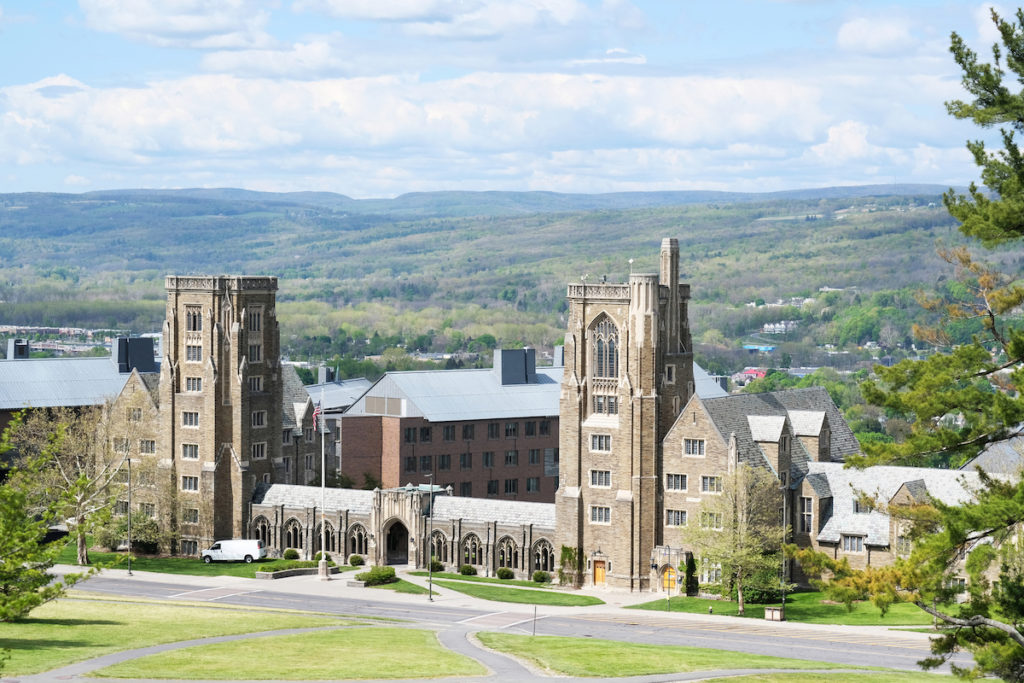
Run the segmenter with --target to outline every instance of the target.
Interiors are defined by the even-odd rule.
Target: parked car
[[[267,556],[267,552],[261,541],[256,539],[235,539],[231,540],[216,541],[209,549],[202,551],[201,558],[206,564],[215,561],[242,561],[250,563],[257,559],[262,559]]]

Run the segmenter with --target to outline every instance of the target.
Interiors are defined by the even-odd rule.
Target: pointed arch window
[[[610,378],[618,378],[619,341],[617,327],[608,316],[604,315],[597,322],[592,331],[594,361],[593,366],[593,377]]]

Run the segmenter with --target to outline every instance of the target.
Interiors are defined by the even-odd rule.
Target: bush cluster
[[[533,581],[539,583],[550,583],[552,579],[551,575],[547,571],[538,570],[533,573],[532,578]]]
[[[314,558],[314,562],[320,562],[322,553],[319,551],[315,554]],[[332,559],[329,553],[325,556],[329,563]]]
[[[397,582],[398,578],[396,577],[394,568],[385,566],[375,566],[368,571],[356,575],[356,580],[362,581],[368,586],[380,585]]]
[[[444,571],[444,564],[437,560],[432,560],[431,562],[430,571],[436,573]]]
[[[295,548],[287,548],[283,554],[283,559],[290,560],[297,560],[301,557],[298,552]]]
[[[464,564],[460,567],[459,572],[460,574],[468,576],[475,576],[477,573],[476,568],[468,564]]]
[[[355,554],[349,555],[348,561],[349,565],[353,567],[362,566],[364,563],[364,559],[361,555]]]
[[[514,578],[514,571],[511,569],[506,567],[502,567],[497,570],[497,575],[499,579],[506,580]]]

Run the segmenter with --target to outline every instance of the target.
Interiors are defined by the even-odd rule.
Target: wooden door
[[[593,579],[594,585],[604,585],[606,573],[605,570],[605,561],[601,560],[595,560],[593,564],[594,574]]]
[[[670,592],[676,588],[676,570],[672,567],[667,567],[663,573],[662,578],[663,590]]]

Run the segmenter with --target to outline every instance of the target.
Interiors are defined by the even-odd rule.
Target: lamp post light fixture
[[[132,514],[131,495],[132,489],[131,466],[131,457],[126,457],[127,464],[128,480],[127,489],[128,487],[127,536],[127,555],[128,567],[127,572],[128,576],[133,576],[131,568],[132,552],[132,531],[131,520]]]
[[[433,528],[432,524],[433,514],[434,492],[433,473],[428,473],[427,476],[429,484],[429,492],[428,529],[428,600],[433,603],[432,578],[432,573],[434,549],[432,532]]]

